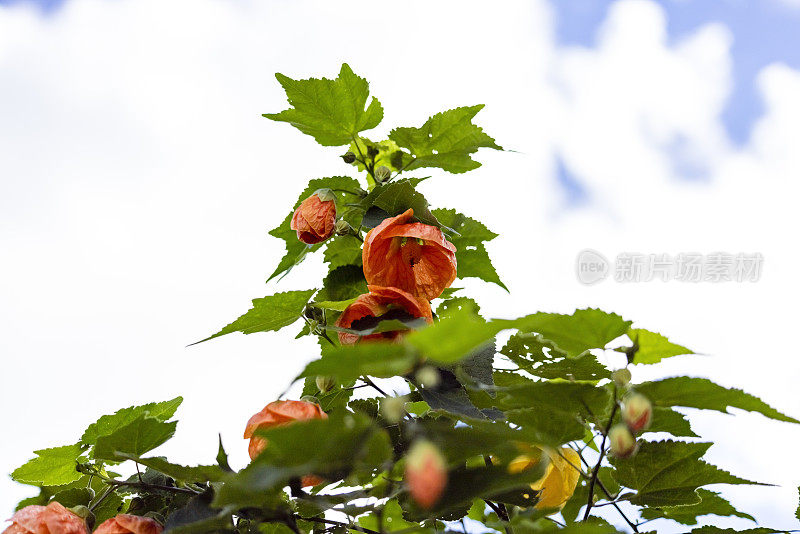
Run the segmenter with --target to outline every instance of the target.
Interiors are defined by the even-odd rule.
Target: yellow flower
[[[577,452],[570,448],[561,448],[560,453],[549,449],[545,449],[549,458],[549,462],[541,479],[530,485],[534,491],[540,491],[539,499],[535,507],[539,509],[550,509],[561,510],[575,490],[580,476],[578,469],[580,465],[580,458]],[[510,473],[517,473],[535,466],[540,460],[540,455],[525,455],[517,456],[509,465],[508,469]]]

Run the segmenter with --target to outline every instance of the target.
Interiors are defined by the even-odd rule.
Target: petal
[[[158,522],[151,518],[125,514],[119,514],[116,518],[119,525],[127,529],[132,534],[160,534],[163,528]]]

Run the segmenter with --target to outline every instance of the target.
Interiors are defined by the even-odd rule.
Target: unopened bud
[[[386,420],[391,423],[397,423],[405,414],[405,410],[404,406],[406,401],[405,397],[388,397],[381,400],[381,413]]]
[[[306,402],[314,404],[319,404],[319,401],[316,397],[312,395],[305,395],[300,398],[300,401]]]
[[[379,149],[374,146],[368,146],[367,149],[367,153],[370,158],[373,159],[379,154]]]
[[[429,366],[424,366],[418,370],[415,376],[416,379],[419,384],[426,388],[435,388],[441,383],[441,377],[439,372],[436,368]]]
[[[338,235],[342,236],[350,234],[352,230],[352,228],[348,222],[342,219],[335,222],[334,228],[334,232]]]
[[[432,443],[426,440],[416,440],[408,452],[405,467],[405,480],[412,498],[421,508],[428,509],[433,507],[440,498],[447,484],[447,468],[445,460],[437,447]]]
[[[635,393],[628,396],[624,399],[624,405],[622,413],[624,420],[631,432],[638,433],[648,428],[650,425],[652,417],[652,405],[648,399],[643,395]]]
[[[354,163],[356,158],[355,154],[351,151],[349,151],[342,155],[341,157],[345,163],[350,164]]]
[[[615,456],[621,458],[627,458],[632,456],[638,448],[638,446],[634,437],[626,426],[622,424],[617,424],[610,429],[608,436],[610,443],[611,453]]]
[[[95,517],[89,508],[83,505],[78,505],[73,507],[69,508],[69,510],[79,517],[83,519],[86,523],[90,530],[92,530],[94,526],[95,521]]]
[[[327,376],[317,376],[315,380],[316,385],[318,389],[321,393],[326,393],[332,390],[336,385],[336,381],[333,377]]]
[[[630,383],[631,379],[631,373],[629,369],[625,368],[616,370],[612,374],[612,378],[616,385],[621,388],[626,387]]]
[[[327,188],[322,188],[317,190],[314,194],[318,197],[320,201],[324,202],[329,201],[335,201],[335,196],[332,190]]]
[[[391,170],[386,166],[380,165],[375,171],[374,176],[376,181],[380,183],[386,182],[391,176]]]

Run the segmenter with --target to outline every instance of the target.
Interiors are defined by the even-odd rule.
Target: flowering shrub
[[[749,394],[688,375],[637,382],[638,369],[692,351],[613,313],[584,308],[571,314],[536,312],[518,318],[485,318],[476,302],[452,286],[456,279],[477,278],[505,289],[485,246],[497,236],[482,223],[452,209],[432,209],[418,188],[425,178],[410,173],[423,168],[458,174],[481,166],[473,157],[480,148],[501,149],[473,120],[482,106],[461,107],[435,114],[419,127],[397,127],[377,143],[362,135],[380,124],[384,108],[369,93],[367,83],[344,64],[337,78],[297,80],[278,74],[291,106],[266,118],[289,123],[321,144],[346,149],[335,176],[312,179],[272,235],[285,241],[286,251],[268,280],[285,277],[309,255],[322,252],[328,271],[319,288],[279,292],[253,300],[253,308],[202,342],[228,334],[276,331],[303,321],[299,335],[315,337],[321,352],[296,377],[303,385],[300,400],[266,398],[267,405],[246,423],[251,463],[238,471],[230,466],[221,439],[216,460],[200,466],[182,466],[152,452],[174,435],[180,398],[122,409],[91,424],[74,444],[40,450],[11,477],[40,491],[21,503],[5,533],[78,533],[98,524],[97,533],[249,533],[290,534],[359,532],[369,534],[454,531],[522,533],[635,531],[671,521],[690,527],[708,514],[753,519],[704,486],[712,484],[756,484],[712,465],[702,458],[712,444],[698,440],[683,408],[728,412],[729,407],[755,412],[780,422],[799,423]],[[611,370],[598,355],[614,351],[627,363]],[[121,463],[137,470],[130,478],[117,474]],[[692,532],[727,532],[707,525]]]

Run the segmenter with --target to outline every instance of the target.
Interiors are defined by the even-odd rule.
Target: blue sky
[[[732,51],[734,86],[722,116],[722,121],[731,140],[737,144],[745,144],[754,123],[764,112],[763,102],[755,86],[755,80],[759,71],[769,64],[778,61],[796,69],[800,68],[800,4],[794,5],[778,0],[655,0],[665,9],[668,19],[668,34],[672,40],[678,40],[702,25],[711,22],[721,22],[734,34]],[[613,0],[559,0],[549,2],[556,13],[557,40],[560,44],[593,47],[596,34]],[[0,0],[0,5],[31,4],[38,6],[44,14],[54,15],[66,0]],[[564,180],[567,190],[572,192],[570,180]],[[577,192],[576,200],[583,198]]]
[[[756,76],[761,69],[773,62],[782,62],[796,69],[800,68],[800,5],[794,6],[775,0],[656,0],[666,11],[668,21],[667,28],[670,40],[677,40],[696,30],[699,26],[712,22],[720,22],[729,28],[733,36],[732,52],[734,87],[722,116],[722,121],[731,140],[738,144],[746,143],[755,120],[764,112],[763,102],[755,86]],[[594,47],[597,30],[605,18],[611,0],[558,0],[550,3],[557,13],[557,38],[562,44]]]

